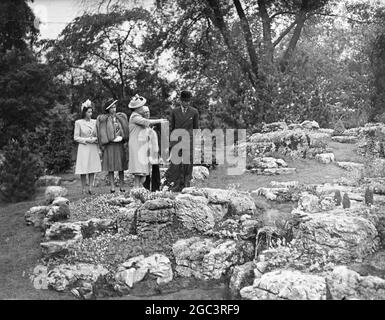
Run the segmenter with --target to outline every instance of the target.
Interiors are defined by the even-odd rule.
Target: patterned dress
[[[74,140],[79,143],[77,153],[77,157],[75,170],[75,174],[83,174],[96,173],[101,171],[101,164],[98,147],[97,143],[92,143],[83,144],[87,138],[96,137],[96,120],[92,119],[88,121],[84,119],[80,119],[75,122],[74,136]]]

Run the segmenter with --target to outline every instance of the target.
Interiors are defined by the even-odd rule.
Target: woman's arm
[[[87,144],[87,142],[88,138],[86,138],[80,137],[80,131],[81,133],[80,125],[78,121],[75,121],[74,138],[75,141],[82,144]]]

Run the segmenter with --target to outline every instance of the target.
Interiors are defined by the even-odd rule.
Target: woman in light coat
[[[150,137],[148,129],[150,125],[154,124],[167,122],[167,119],[147,119],[145,116],[145,110],[143,107],[146,103],[146,98],[137,95],[129,102],[129,108],[133,110],[129,120],[129,173],[134,174],[134,188],[138,188],[142,187],[147,175],[150,175],[150,165],[149,152],[151,145]]]
[[[77,156],[75,174],[80,174],[82,187],[82,194],[86,194],[86,186],[88,185],[88,193],[92,194],[91,188],[94,183],[94,177],[96,173],[101,171],[101,164],[98,146],[98,140],[96,136],[96,120],[91,119],[93,110],[91,105],[91,101],[89,100],[82,104],[81,111],[81,118],[75,122],[74,139],[78,144]],[[87,183],[87,174],[88,176],[88,184]]]

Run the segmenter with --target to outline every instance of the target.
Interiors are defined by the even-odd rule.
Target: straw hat
[[[135,109],[141,107],[145,105],[147,101],[144,97],[140,96],[137,93],[131,100],[128,106],[131,109]]]

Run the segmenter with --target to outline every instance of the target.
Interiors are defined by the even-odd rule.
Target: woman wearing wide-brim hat
[[[98,140],[102,150],[102,171],[108,171],[111,190],[111,194],[115,192],[114,177],[114,172],[118,171],[120,182],[120,191],[124,193],[124,171],[128,168],[124,143],[128,141],[129,134],[127,114],[120,112],[116,113],[116,104],[118,100],[108,102],[105,106],[105,114],[98,116],[96,125]]]
[[[144,107],[147,101],[143,96],[135,95],[131,100],[128,107],[133,110],[129,120],[129,172],[134,175],[134,187],[138,188],[142,187],[147,175],[150,175],[150,164],[148,152],[149,148],[149,137],[147,131],[150,125],[167,122],[167,119],[147,119],[145,116]]]

